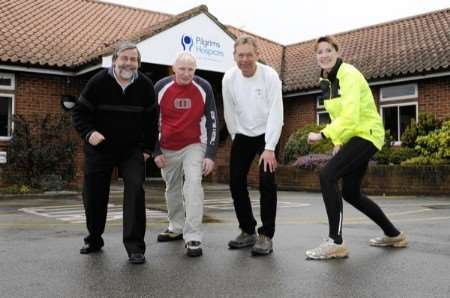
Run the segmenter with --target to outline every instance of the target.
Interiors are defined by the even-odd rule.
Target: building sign
[[[165,65],[172,65],[177,53],[187,51],[193,54],[197,59],[197,65],[198,69],[220,72],[224,72],[234,65],[233,54],[233,48],[234,40],[220,27],[206,15],[202,13],[138,43],[138,47],[141,53],[142,62]],[[103,57],[103,66],[108,68],[111,64],[111,56]]]
[[[199,59],[204,59],[209,60],[216,61],[220,62],[223,58],[225,54],[223,50],[223,46],[221,45],[220,41],[206,39],[201,36],[188,34],[182,34],[181,39],[181,44],[183,48],[183,51],[188,51],[190,52]]]

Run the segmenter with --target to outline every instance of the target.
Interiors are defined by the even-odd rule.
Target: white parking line
[[[208,209],[223,210],[234,210],[233,202],[229,200],[217,199],[205,199],[204,203],[204,207]],[[298,208],[311,206],[311,204],[305,203],[301,203],[282,201],[281,202],[279,199],[277,208]],[[251,199],[252,206],[257,208],[261,207],[258,199]]]
[[[83,205],[79,204],[80,205],[54,206],[34,207],[26,208],[22,208],[18,210],[25,213],[56,219],[61,221],[73,223],[85,223],[86,221]],[[107,221],[121,220],[123,216],[122,206],[120,205],[108,204]],[[156,219],[167,218],[167,212],[156,210],[147,209],[146,212],[147,218],[152,219]]]

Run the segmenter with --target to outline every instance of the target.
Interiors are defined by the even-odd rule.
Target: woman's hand
[[[307,140],[308,144],[314,144],[323,139],[321,133],[317,133],[311,132],[308,134],[308,138]]]
[[[332,155],[334,156],[340,151],[341,147],[341,145],[335,145],[332,151]]]

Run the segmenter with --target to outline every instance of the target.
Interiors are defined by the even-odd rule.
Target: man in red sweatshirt
[[[218,141],[217,126],[217,114],[214,97],[210,84],[205,80],[195,75],[196,65],[196,60],[194,56],[186,51],[178,55],[173,66],[174,75],[162,79],[154,86],[160,110],[160,136],[155,146],[154,161],[161,170],[162,176],[167,185],[165,194],[168,210],[169,227],[157,236],[159,242],[178,240],[184,239],[188,256],[194,257],[202,255],[201,243],[202,239],[201,226],[202,222],[204,193],[202,186],[202,175],[206,176],[211,173],[214,167],[214,160]]]

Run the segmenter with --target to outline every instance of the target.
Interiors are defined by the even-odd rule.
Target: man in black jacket
[[[73,121],[76,129],[85,141],[84,148],[85,158],[83,198],[89,235],[84,240],[85,244],[80,251],[81,255],[100,251],[104,243],[102,237],[106,222],[107,208],[112,171],[116,165],[122,173],[124,184],[124,196],[123,241],[131,263],[140,264],[145,262],[145,245],[144,238],[146,226],[145,196],[143,186],[145,171],[144,163],[150,155],[155,143],[158,132],[157,122],[158,118],[153,84],[150,79],[137,70],[140,65],[140,54],[136,45],[125,41],[114,51],[112,67],[100,71],[90,79],[81,94],[73,113]]]

